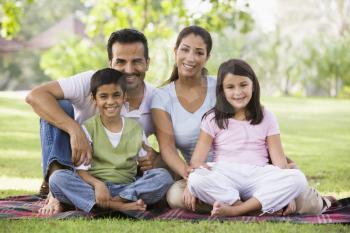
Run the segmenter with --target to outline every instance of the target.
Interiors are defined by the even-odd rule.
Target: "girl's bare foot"
[[[57,199],[52,196],[51,192],[50,192],[47,197],[44,203],[44,206],[38,210],[38,213],[44,215],[51,215],[59,213],[63,211],[63,208],[61,204]]]

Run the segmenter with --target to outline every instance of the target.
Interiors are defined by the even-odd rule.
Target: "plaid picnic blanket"
[[[198,214],[180,209],[155,209],[142,212],[131,212],[131,211],[120,213],[122,212],[100,211],[91,213],[87,213],[77,210],[67,211],[50,216],[38,214],[38,209],[42,207],[44,203],[44,199],[39,196],[33,195],[27,195],[25,196],[16,196],[0,199],[0,219],[12,219],[35,218],[44,218],[64,219],[81,217],[85,218],[114,217],[116,216],[147,220],[151,219],[156,220],[182,220],[197,221],[201,220],[216,221],[229,221],[252,222],[261,222],[265,221],[274,222],[284,222],[301,223],[320,224],[339,223],[346,224],[350,224],[350,197],[338,200],[336,204],[328,210],[323,215],[297,215],[284,217],[280,216],[252,216],[230,217],[214,217],[204,214]]]

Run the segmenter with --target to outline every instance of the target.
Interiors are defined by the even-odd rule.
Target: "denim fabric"
[[[53,161],[57,161],[59,163],[68,167],[74,168],[71,158],[71,152],[70,139],[69,135],[65,132],[52,125],[46,121],[40,118],[40,133],[42,152],[42,158],[43,174],[45,178],[47,174],[47,170],[49,166]],[[59,104],[64,111],[71,117],[74,119],[74,110],[72,104],[67,100],[60,100]]]
[[[134,201],[141,199],[147,204],[153,204],[161,200],[169,188],[173,184],[173,180],[168,171],[162,168],[157,168],[146,171],[142,177],[137,177],[134,183],[126,184],[120,184],[106,183],[106,185],[109,190],[112,197],[118,196],[129,201]],[[51,191],[54,197],[58,199],[60,202],[76,206],[78,208],[89,213],[96,204],[94,188],[81,179],[78,174],[70,170],[57,170],[50,176],[49,185]]]

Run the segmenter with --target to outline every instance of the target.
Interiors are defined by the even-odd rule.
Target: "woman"
[[[156,130],[157,139],[161,150],[162,158],[174,173],[183,179],[176,182],[169,190],[167,194],[167,201],[171,208],[186,208],[195,211],[204,211],[209,212],[212,208],[206,204],[198,205],[195,197],[191,195],[186,186],[186,180],[190,169],[187,164],[190,160],[199,136],[200,128],[200,123],[203,115],[215,105],[216,100],[215,93],[216,79],[207,76],[207,71],[204,67],[209,58],[212,47],[212,40],[210,34],[203,28],[196,26],[190,26],[183,29],[178,36],[174,50],[175,58],[176,63],[170,78],[165,86],[160,89],[156,90],[152,103],[152,116]],[[314,188],[308,188],[298,197],[299,205],[303,207],[298,213],[306,213],[317,206],[320,211],[324,211],[334,201],[334,197],[322,197]],[[294,162],[287,158],[288,162],[288,168],[296,168]],[[289,206],[283,214],[288,214],[294,212],[293,207]],[[185,160],[181,159],[177,149],[180,150]],[[208,156],[208,161],[213,161],[211,152]]]
[[[187,164],[190,160],[198,138],[202,116],[215,105],[215,93],[216,79],[207,76],[207,71],[204,67],[209,58],[212,47],[212,40],[210,34],[204,29],[198,26],[190,26],[183,29],[178,36],[174,50],[176,64],[175,65],[171,76],[166,85],[156,91],[153,98],[152,105],[152,117],[155,125],[157,138],[162,156],[164,161],[174,173],[184,179],[177,182],[172,186],[168,192],[167,197],[168,204],[173,208],[186,208],[195,210],[195,199],[185,187],[188,174],[188,166]],[[185,161],[180,156],[177,149],[181,151]],[[208,161],[212,160],[211,154]]]

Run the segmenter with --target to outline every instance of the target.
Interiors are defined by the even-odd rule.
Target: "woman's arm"
[[[168,113],[160,109],[152,109],[152,117],[154,124],[156,132],[156,136],[159,144],[160,151],[162,158],[167,165],[176,173],[185,179],[187,179],[188,174],[187,171],[187,166],[185,162],[181,159],[178,153],[175,145],[175,141],[172,123],[170,117]]]
[[[202,130],[201,129],[200,134],[195,149],[192,155],[190,163],[191,167],[195,168],[205,165],[213,140],[212,136]]]
[[[272,164],[279,167],[283,169],[287,168],[287,160],[285,155],[284,154],[281,142],[280,135],[273,135],[267,137],[267,141],[268,149]]]

